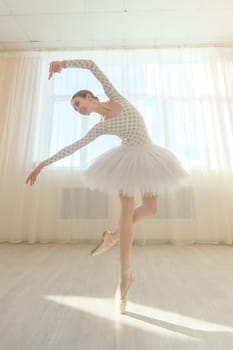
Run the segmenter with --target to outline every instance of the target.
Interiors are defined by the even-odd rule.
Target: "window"
[[[227,167],[233,167],[225,157],[225,147],[221,143],[221,137],[218,131],[218,124],[225,130],[225,141],[230,147],[228,152],[232,152],[232,139],[231,112],[233,108],[233,96],[228,94],[223,74],[223,68],[219,62],[214,82],[211,67],[208,63],[195,62],[191,63],[161,63],[155,62],[142,63],[135,60],[134,64],[123,59],[122,64],[106,65],[100,66],[118,90],[136,106],[144,118],[153,142],[168,148],[175,153],[185,166],[191,170],[203,171],[210,170],[223,170]],[[88,89],[92,91],[102,100],[106,100],[101,85],[88,70],[72,69],[63,70],[62,74],[55,75],[51,95],[51,121],[47,154],[52,155],[63,147],[81,138],[99,119],[98,114],[89,117],[81,116],[73,110],[70,104],[70,98],[77,90]],[[119,138],[112,136],[101,136],[90,144],[74,154],[55,163],[55,167],[85,167],[97,156],[120,142]],[[220,121],[219,116],[220,110],[224,115]],[[229,157],[233,159],[232,153]]]

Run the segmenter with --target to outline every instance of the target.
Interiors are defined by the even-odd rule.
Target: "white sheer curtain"
[[[73,112],[69,101],[72,94],[80,89],[86,88],[92,90],[101,100],[106,98],[100,85],[88,71],[76,69],[67,69],[50,81],[46,80],[50,60],[81,58],[93,59],[103,70],[119,91],[135,104],[144,117],[153,141],[170,149],[177,155],[190,173],[190,182],[186,187],[172,194],[161,196],[158,217],[145,220],[135,226],[135,239],[180,242],[204,242],[232,244],[233,232],[233,136],[233,48],[227,48],[126,50],[75,52],[6,52],[0,54],[0,103],[1,107],[0,126],[0,167],[1,171],[0,222],[0,240],[14,242],[46,242],[50,241],[71,242],[84,239],[89,240],[97,238],[104,229],[117,227],[119,208],[117,196],[110,196],[89,191],[83,187],[80,177],[80,170],[88,165],[96,156],[119,142],[117,138],[110,136],[101,137],[77,153],[50,166],[41,174],[36,185],[31,188],[25,185],[25,178],[36,163],[46,158],[57,150],[79,138],[98,120],[98,116],[82,117]]]

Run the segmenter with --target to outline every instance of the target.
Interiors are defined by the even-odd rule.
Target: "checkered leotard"
[[[96,124],[89,130],[85,136],[68,146],[67,146],[49,158],[44,161],[45,165],[48,165],[71,154],[88,144],[101,135],[110,135],[108,134],[117,135],[122,140],[122,144],[134,145],[137,144],[151,144],[152,142],[147,131],[144,121],[142,117],[132,104],[131,104],[122,96],[119,93],[113,86],[109,80],[101,70],[96,65],[92,60],[65,60],[65,68],[73,67],[89,69],[102,85],[105,92],[109,99],[118,102],[121,107],[121,112],[116,116]]]

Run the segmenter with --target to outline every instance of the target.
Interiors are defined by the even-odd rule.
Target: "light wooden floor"
[[[133,246],[133,266],[136,279],[129,296],[128,310],[126,315],[116,315],[114,308],[114,297],[118,276],[118,246],[105,255],[93,258],[89,254],[90,246],[84,245],[0,244],[0,350],[154,350],[209,349],[233,350],[233,246],[197,245],[188,246],[156,245],[147,247]]]

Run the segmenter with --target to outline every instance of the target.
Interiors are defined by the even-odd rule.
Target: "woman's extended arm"
[[[121,96],[106,76],[92,60],[78,59],[76,60],[71,60],[57,61],[51,62],[50,66],[49,75],[49,79],[52,77],[53,73],[58,72],[62,72],[60,71],[64,68],[78,68],[89,69],[93,74],[100,82],[102,85],[106,95],[110,98],[108,99],[113,99],[119,96]]]
[[[104,134],[104,123],[100,122],[90,129],[85,136],[70,145],[65,147],[52,156],[42,162],[46,165],[48,165],[52,163],[68,156],[91,142],[99,136],[103,134]]]
[[[59,160],[68,156],[91,142],[99,136],[103,134],[104,134],[105,129],[104,128],[104,123],[100,122],[90,129],[86,135],[79,140],[75,142],[70,145],[65,147],[56,153],[52,156],[42,162],[31,172],[26,181],[26,185],[27,184],[33,185],[35,182],[37,177],[43,168],[48,165]]]

